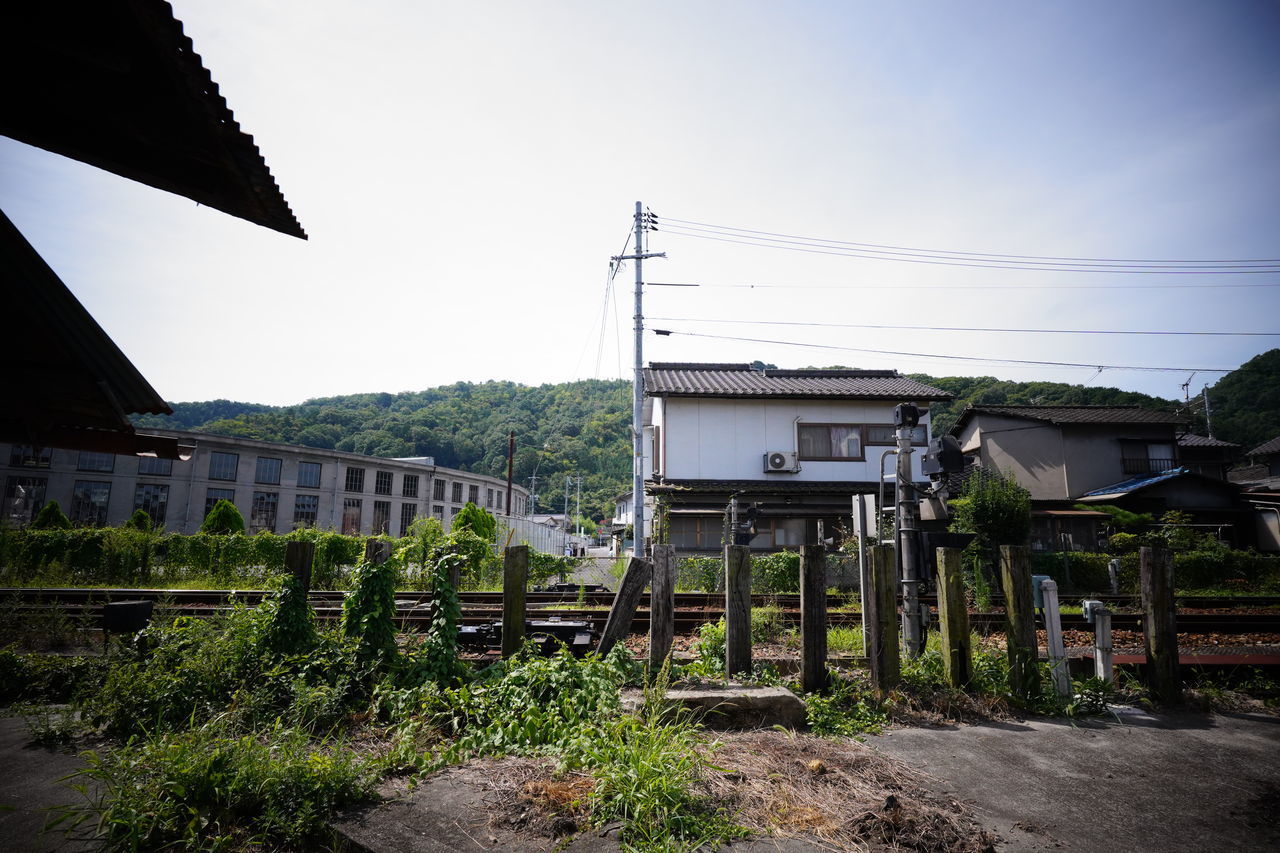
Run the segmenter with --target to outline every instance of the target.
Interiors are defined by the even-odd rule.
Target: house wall
[[[1070,496],[1074,498],[1093,490],[1132,478],[1134,474],[1124,472],[1122,453],[1122,440],[1139,440],[1175,444],[1173,425],[1153,425],[1111,424],[1107,425],[1071,425],[1064,429]]]
[[[983,467],[1004,474],[1011,474],[1018,483],[1029,490],[1033,500],[1069,500],[1062,434],[1057,426],[1046,423],[986,414],[978,414],[971,417],[958,437],[963,452],[977,458]]]
[[[182,444],[195,445],[195,453],[189,461],[173,460],[170,475],[139,474],[140,458],[116,454],[109,472],[79,470],[80,451],[53,449],[48,467],[13,467],[12,445],[0,444],[0,481],[4,486],[3,522],[22,525],[31,519],[17,515],[9,495],[18,481],[43,480],[44,501],[57,500],[65,513],[73,517],[75,484],[80,481],[110,484],[104,524],[112,526],[122,523],[135,511],[139,485],[161,486],[166,495],[163,529],[173,532],[194,533],[203,521],[209,489],[233,490],[233,501],[250,526],[255,492],[276,495],[276,520],[272,529],[280,534],[293,529],[296,499],[300,494],[318,497],[316,527],[342,530],[344,499],[360,499],[360,533],[373,533],[374,501],[389,504],[388,532],[400,534],[403,506],[412,505],[414,518],[432,514],[447,524],[469,499],[472,485],[476,488],[478,504],[500,515],[499,502],[505,504],[506,480],[431,465],[420,461],[401,461],[342,452],[190,432],[150,430],[156,434],[178,437]],[[210,457],[213,452],[232,453],[239,457],[234,480],[210,479]],[[255,483],[258,457],[281,459],[279,483]],[[298,486],[299,463],[314,462],[321,464],[319,488]],[[358,491],[347,491],[345,479],[348,467],[365,469],[363,487]],[[512,503],[517,516],[527,511],[528,491],[515,485]],[[390,495],[376,493],[377,471],[392,474]],[[405,475],[418,476],[417,497],[403,496]],[[444,500],[435,500],[435,481],[444,481]],[[461,501],[454,501],[452,484],[462,483]]]
[[[763,459],[766,452],[797,450],[797,423],[892,424],[893,401],[741,400],[667,397],[658,399],[654,407],[654,423],[660,425],[661,467],[665,479],[827,481],[878,482],[881,456],[890,446],[876,445],[864,447],[863,461],[800,461],[800,472],[764,474]],[[913,478],[921,481],[920,460],[924,447],[912,454]]]

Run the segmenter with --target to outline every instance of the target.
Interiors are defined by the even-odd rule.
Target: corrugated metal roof
[[[1190,473],[1189,469],[1182,467],[1167,470],[1153,476],[1133,478],[1090,491],[1081,496],[1081,500],[1090,502],[1098,499],[1124,495],[1164,481],[1170,480]]]
[[[1263,455],[1280,452],[1280,437],[1276,437],[1248,451],[1248,455]]]
[[[1130,424],[1175,425],[1185,423],[1187,418],[1176,413],[1148,409],[1137,405],[1111,406],[1070,405],[1048,406],[1024,405],[971,405],[962,412],[951,430],[952,434],[958,434],[959,429],[975,414],[988,414],[1042,421],[1055,424]]]
[[[304,240],[306,235],[280,191],[251,135],[243,132],[169,4],[160,0],[133,0],[128,2],[18,3],[6,8],[5,27],[0,32],[0,73],[6,81],[4,109],[0,111],[0,133],[192,200]]]
[[[1183,447],[1239,447],[1238,444],[1209,437],[1192,434],[1187,434],[1178,437],[1178,444]]]
[[[902,376],[895,371],[844,370],[755,370],[745,364],[653,363],[644,373],[645,391],[650,396],[745,397],[765,398],[818,397],[837,399],[883,399],[907,401],[922,400],[946,400],[952,397],[947,392]]]

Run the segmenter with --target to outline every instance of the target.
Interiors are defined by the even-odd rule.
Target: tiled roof
[[[1184,447],[1239,447],[1238,444],[1209,437],[1190,434],[1186,434],[1178,437],[1178,445]]]
[[[1280,452],[1280,437],[1276,437],[1248,451],[1248,455],[1263,455]]]
[[[1136,405],[1112,406],[1067,405],[1059,406],[1015,405],[978,405],[966,408],[961,414],[953,431],[974,414],[989,414],[1043,421],[1056,424],[1180,424],[1185,422],[1186,418],[1175,413],[1144,408]]]
[[[952,394],[902,376],[895,371],[847,370],[756,370],[746,364],[654,363],[644,372],[645,392],[651,396],[674,396],[762,398],[817,397],[836,399],[882,399],[906,401],[951,399]]]

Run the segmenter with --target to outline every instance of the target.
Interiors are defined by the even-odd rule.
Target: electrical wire
[[[978,332],[989,333],[1083,334],[1117,335],[1200,336],[1265,336],[1280,337],[1280,332],[1244,332],[1133,330],[1075,330],[1053,329],[957,327],[813,322],[803,321],[742,320],[675,317],[648,317],[654,321],[729,324],[869,329],[890,330]]]
[[[900,290],[905,289],[928,290],[1015,290],[1019,291],[1049,289],[1075,290],[1152,289],[1170,289],[1263,288],[1280,288],[1280,283],[1260,283],[1256,282],[1234,283],[1154,284],[1111,284],[1101,285],[1079,284],[1031,284],[997,285],[960,284],[956,285],[910,284],[847,284],[837,285],[799,284],[758,284],[746,283],[720,284],[697,283],[645,282],[648,287],[697,287],[743,289],[788,289],[847,290]]]
[[[1133,265],[1061,264],[1054,262],[1000,262],[993,258],[989,263],[976,258],[970,261],[945,259],[941,256],[916,256],[905,253],[879,252],[875,250],[844,249],[826,244],[814,244],[778,239],[736,239],[673,229],[669,226],[662,228],[662,233],[673,236],[823,255],[897,262],[972,268],[1054,272],[1089,273],[1189,275],[1194,274],[1220,274],[1224,275],[1280,273],[1280,264],[1257,268],[1240,268],[1248,265],[1226,265],[1211,267],[1147,267],[1137,268]]]
[[[712,339],[799,347],[816,349],[858,352],[881,355],[946,360],[955,360],[996,364],[1014,364],[1072,368],[1103,369],[1154,372],[1177,372],[1184,373],[1189,371],[1227,373],[1237,368],[1171,367],[1162,367],[1119,365],[1104,365],[1068,362],[951,355],[908,352],[755,338],[727,336],[675,330],[653,329],[654,334],[665,335],[679,335]]]
[[[1152,265],[1256,264],[1275,265],[1280,264],[1280,258],[1262,259],[1145,259],[1119,258],[1097,258],[1058,256],[1045,256],[923,248],[837,240],[740,228],[661,216],[659,221],[720,231],[791,239],[813,243],[845,245],[867,249],[913,252],[934,255],[962,256],[966,257],[1022,260],[1034,262],[1061,261],[1077,264],[1099,264],[1110,263]]]

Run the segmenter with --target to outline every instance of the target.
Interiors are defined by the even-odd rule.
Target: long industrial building
[[[25,526],[47,501],[56,499],[75,525],[117,526],[140,508],[148,512],[157,528],[186,533],[197,531],[209,509],[220,499],[232,500],[244,516],[248,531],[286,532],[301,526],[312,526],[349,533],[403,535],[415,518],[429,514],[447,524],[468,501],[501,516],[507,514],[508,488],[505,480],[435,465],[431,457],[396,459],[186,431],[150,430],[192,449],[189,460],[176,460],[88,451],[0,444],[4,490],[3,523]],[[512,515],[523,516],[528,510],[528,490],[513,485],[510,497]]]

